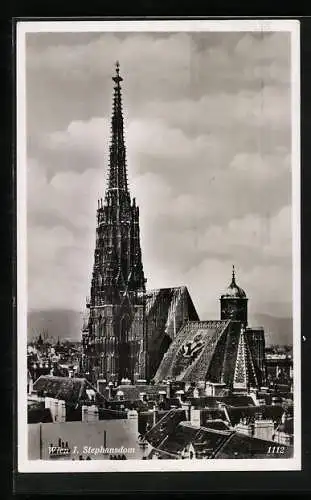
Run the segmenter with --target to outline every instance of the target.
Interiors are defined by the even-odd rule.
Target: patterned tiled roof
[[[241,321],[220,320],[216,321],[189,321],[183,326],[165,354],[154,378],[156,383],[169,379],[191,383],[191,382],[206,381],[225,384],[229,388],[239,388],[245,391],[250,387],[259,387],[261,380],[261,371],[257,363],[255,350],[251,348],[252,342],[244,332]]]
[[[230,321],[190,321],[185,324],[172,344],[165,355],[155,376],[156,382],[169,378],[179,380],[192,381],[205,380],[214,352],[219,340],[226,330]]]

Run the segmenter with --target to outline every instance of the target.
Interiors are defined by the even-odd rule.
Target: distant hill
[[[51,337],[63,339],[77,340],[81,340],[81,330],[83,322],[82,314],[77,311],[62,309],[53,309],[55,310],[30,311],[28,315],[28,339],[30,340],[37,336],[44,331]],[[266,341],[267,345],[272,344],[292,344],[292,336],[293,330],[291,318],[282,318],[264,314],[257,314],[250,317],[250,326],[263,326],[266,333]]]

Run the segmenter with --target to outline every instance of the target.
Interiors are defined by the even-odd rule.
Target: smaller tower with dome
[[[225,291],[221,296],[220,301],[221,316],[221,320],[232,320],[241,321],[246,328],[248,320],[248,299],[244,290],[237,285],[236,281],[235,272],[235,268],[233,264],[232,275],[232,279],[230,284]]]

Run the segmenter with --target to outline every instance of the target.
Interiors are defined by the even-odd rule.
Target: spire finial
[[[120,70],[120,64],[118,60],[117,60],[115,64],[116,72],[116,77],[115,75],[112,79],[117,83],[118,86],[119,84],[123,79],[122,78],[122,76],[121,78],[119,74]]]
[[[233,263],[232,270],[232,283],[235,283],[235,267]]]

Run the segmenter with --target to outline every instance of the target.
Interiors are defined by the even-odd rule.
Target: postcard
[[[300,345],[300,22],[293,20],[188,20],[58,21],[21,21],[17,23],[17,222],[18,472],[49,472],[301,470]]]

